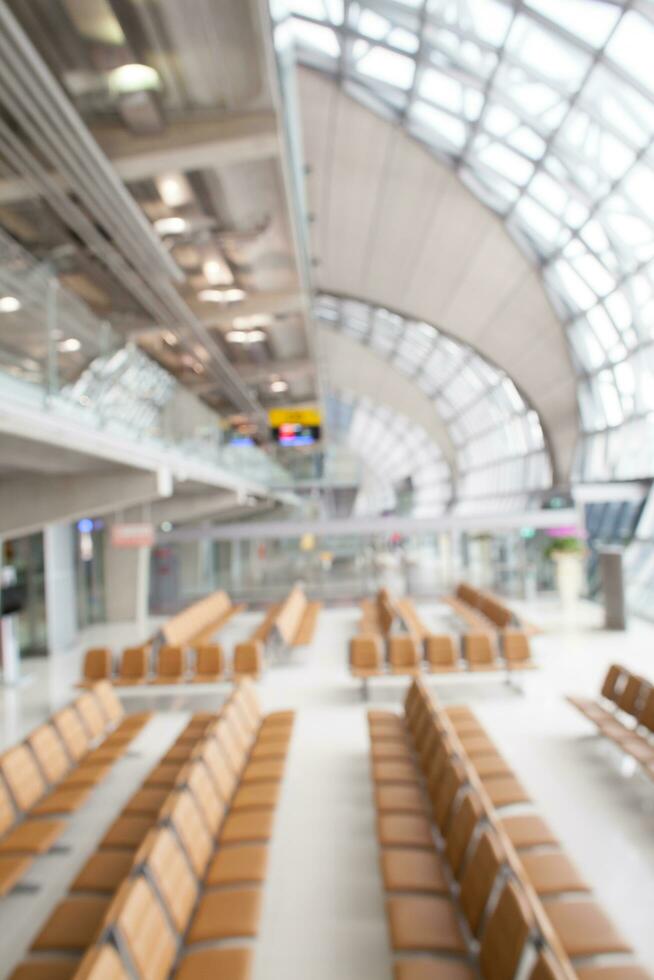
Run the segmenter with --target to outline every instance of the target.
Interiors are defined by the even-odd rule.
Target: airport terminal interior
[[[654,5],[653,0],[0,0],[0,980],[646,980],[654,974]]]

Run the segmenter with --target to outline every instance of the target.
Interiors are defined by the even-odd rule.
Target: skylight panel
[[[402,28],[393,28],[389,34],[387,40],[393,46],[401,49],[410,54],[415,53],[419,47],[419,40],[416,34]]]
[[[575,269],[579,273],[598,296],[607,296],[615,287],[615,281],[602,264],[590,252],[586,252],[575,259],[574,264]]]
[[[507,41],[507,49],[513,57],[538,77],[545,70],[555,87],[557,83],[569,91],[576,91],[592,63],[589,55],[546,30],[524,15],[519,15],[515,20]]]
[[[469,0],[466,5],[469,12],[470,23],[465,25],[471,27],[480,38],[496,46],[500,46],[504,41],[512,21],[513,13],[507,5],[494,0]]]
[[[421,101],[415,101],[411,107],[410,118],[415,122],[427,128],[429,134],[424,137],[428,142],[433,142],[434,138],[438,141],[442,140],[456,148],[462,148],[466,142],[467,134],[467,127],[461,119],[429,104]]]
[[[333,30],[329,27],[294,18],[294,35],[301,44],[327,55],[332,58],[338,58],[340,51],[340,47],[337,36]]]
[[[597,300],[596,295],[583,279],[578,275],[566,260],[559,260],[553,265],[552,269],[563,288],[562,294],[573,306],[582,311],[589,309]]]
[[[411,89],[415,70],[415,62],[406,56],[378,47],[374,47],[362,58],[357,62],[356,67],[361,74],[375,79],[403,90]]]
[[[500,174],[519,186],[526,184],[532,175],[534,170],[533,164],[509,148],[497,142],[491,142],[486,146],[480,145],[477,139],[475,147],[478,159],[486,165],[494,169]]]
[[[556,240],[561,228],[561,221],[529,196],[525,194],[516,206],[516,216],[539,238],[553,244]]]
[[[380,40],[386,37],[391,26],[389,21],[374,11],[367,8],[361,12],[356,25],[359,32],[375,40]]]
[[[431,69],[427,69],[422,72],[418,86],[419,95],[423,98],[440,105],[453,111],[461,111],[463,87],[460,82],[451,76]]]
[[[627,12],[623,17],[614,35],[607,45],[606,54],[624,70],[650,91],[654,92],[654,60],[652,56],[654,49],[654,24],[641,14],[633,10]]]
[[[335,24],[341,24],[343,21],[343,0],[291,0],[289,6],[293,12],[302,15],[318,20],[328,20]]]
[[[527,5],[566,29],[573,35],[582,39],[595,47],[603,47],[620,16],[620,9],[614,5],[597,0],[526,0]]]

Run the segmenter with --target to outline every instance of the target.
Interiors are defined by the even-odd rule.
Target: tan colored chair
[[[83,666],[83,676],[79,686],[90,687],[102,680],[110,680],[113,670],[113,659],[111,649],[104,647],[88,649],[85,654]]]
[[[114,947],[107,944],[93,947],[88,951],[75,975],[73,980],[130,980],[130,973],[122,961],[120,955]]]
[[[493,636],[488,632],[469,632],[464,634],[463,641],[464,656],[471,671],[493,671],[500,668],[500,664],[497,658]]]
[[[389,635],[388,642],[388,660],[391,673],[399,675],[409,675],[414,676],[420,673],[420,649],[418,641],[415,637],[409,634]]]
[[[263,658],[263,643],[259,640],[250,640],[236,645],[234,651],[233,672],[235,680],[245,677],[256,679],[260,678],[263,672],[264,659]]]
[[[456,672],[461,669],[455,638],[448,634],[437,635],[429,633],[424,640],[424,651],[429,670],[433,673],[447,673]]]
[[[157,655],[156,676],[150,680],[152,684],[176,684],[184,681],[186,672],[185,653],[182,647],[170,645],[163,645],[159,650]]]
[[[48,816],[73,812],[83,804],[89,795],[90,787],[70,787],[49,793],[47,784],[39,771],[34,757],[26,745],[18,745],[6,752],[0,759],[0,770],[19,811],[37,816]]]
[[[501,634],[503,654],[506,666],[508,670],[516,670],[533,669],[537,666],[532,659],[530,645],[528,636],[524,631],[515,629],[504,629]]]
[[[225,669],[224,653],[221,646],[217,643],[208,643],[196,648],[196,672],[192,679],[196,683],[214,683],[224,679]]]
[[[383,663],[382,644],[380,636],[371,634],[352,637],[349,644],[350,669],[353,676],[360,679],[364,679],[380,675],[383,671]]]
[[[135,646],[124,648],[120,661],[118,677],[114,681],[114,685],[123,686],[136,685],[146,683],[148,679],[149,665],[149,655],[150,651],[148,646]]]

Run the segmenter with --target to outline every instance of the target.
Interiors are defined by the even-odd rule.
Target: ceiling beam
[[[171,171],[188,171],[209,168],[217,168],[247,161],[275,158],[279,153],[280,147],[276,118],[274,112],[262,111],[233,116],[196,119],[182,119],[167,126],[160,135],[136,136],[117,124],[91,127],[91,133],[122,179],[127,182],[146,179]],[[0,205],[15,203],[35,196],[33,188],[21,177],[0,180]]]

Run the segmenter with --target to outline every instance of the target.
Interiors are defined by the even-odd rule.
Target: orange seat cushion
[[[187,937],[188,944],[229,938],[256,937],[260,917],[261,901],[261,890],[254,888],[244,888],[224,891],[205,892],[198,906]]]
[[[262,883],[265,879],[268,861],[268,850],[266,846],[255,844],[246,844],[220,848],[209,869],[206,881],[207,886]]]

